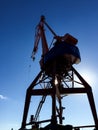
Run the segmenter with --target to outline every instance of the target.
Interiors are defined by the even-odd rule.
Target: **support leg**
[[[40,72],[31,84],[27,90],[25,102],[24,109],[23,118],[21,126],[21,128],[25,128],[27,119],[27,117],[29,109],[30,102],[32,94],[30,93],[33,91],[31,91],[34,87],[36,83],[40,77],[42,73],[42,71],[40,71]]]
[[[98,122],[96,109],[93,95],[92,90],[90,86],[82,77],[72,66],[72,69],[77,76],[83,84],[84,86],[87,90],[87,94],[89,102],[91,109],[94,120],[96,126],[98,126]]]

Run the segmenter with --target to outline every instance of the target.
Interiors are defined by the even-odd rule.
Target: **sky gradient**
[[[41,15],[45,15],[46,21],[58,35],[63,35],[68,32],[78,39],[78,46],[80,51],[81,57],[81,63],[74,66],[79,72],[87,81],[92,87],[96,106],[98,112],[98,78],[97,80],[98,74],[98,16],[98,1],[96,0],[37,0],[0,0],[0,130],[11,130],[11,128],[17,130],[21,125],[23,110],[26,90],[29,85],[37,75],[40,72],[39,61],[41,53],[41,47],[39,47],[38,54],[37,53],[35,62],[34,63],[30,57],[31,57],[34,41],[35,28],[39,21]],[[79,125],[81,123],[74,119],[75,116],[80,119],[78,116],[74,115],[74,111],[78,108],[78,112],[79,112],[81,116],[81,120],[84,124],[84,118],[87,124],[93,123],[91,118],[88,119],[89,115],[91,117],[87,98],[81,96],[77,97],[70,97],[70,96],[66,98],[65,106],[67,109],[65,113],[69,112],[73,117],[71,120],[69,114],[67,122],[72,123]],[[48,34],[47,41],[49,42],[51,41]],[[73,99],[76,103],[76,106],[73,106]],[[87,117],[84,117],[83,113],[87,113]],[[74,109],[69,109],[72,107]],[[80,109],[83,108],[83,111]]]

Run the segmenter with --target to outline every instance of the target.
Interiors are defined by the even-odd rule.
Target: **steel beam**
[[[78,93],[82,94],[80,93],[86,93],[87,91],[87,89],[85,88],[62,88],[62,90],[60,90],[60,94],[80,94]],[[46,89],[37,89],[31,90],[31,95],[35,96],[42,95],[51,95],[53,92],[54,91],[53,88],[50,88]]]

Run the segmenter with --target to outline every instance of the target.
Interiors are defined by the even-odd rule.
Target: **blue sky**
[[[5,130],[9,130],[12,128],[16,130],[20,127],[22,119],[25,95],[26,89],[32,81],[36,76],[40,70],[39,65],[40,54],[41,48],[39,47],[38,53],[36,57],[36,61],[34,63],[30,57],[32,52],[34,41],[35,28],[39,21],[41,15],[45,15],[46,19],[48,23],[58,35],[63,35],[66,33],[70,33],[78,39],[78,45],[81,55],[81,62],[79,65],[75,65],[75,67],[84,77],[89,83],[92,87],[94,95],[96,107],[98,111],[98,100],[97,102],[98,96],[98,79],[97,81],[98,73],[98,43],[98,0],[0,0],[0,129]],[[65,107],[69,109],[65,110],[65,114],[70,111],[73,118],[69,119],[70,115],[68,115],[68,123],[80,124],[74,117],[75,115],[79,120],[81,116],[81,121],[85,120],[88,124],[92,123],[92,118],[87,119],[88,115],[84,118],[83,113],[90,113],[87,97],[77,96],[72,97],[68,96],[65,101]],[[80,112],[80,117],[73,114],[77,107]],[[73,99],[77,105],[73,107]],[[50,40],[49,35],[47,38],[48,42]],[[71,107],[72,105],[73,109],[70,109]]]

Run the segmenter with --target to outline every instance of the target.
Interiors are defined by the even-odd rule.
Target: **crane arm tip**
[[[45,16],[43,15],[41,15],[41,21],[45,21]]]

